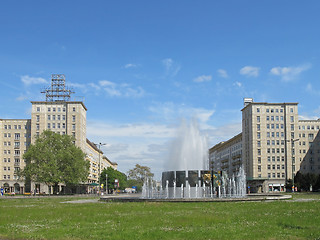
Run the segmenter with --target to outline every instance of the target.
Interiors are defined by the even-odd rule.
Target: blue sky
[[[241,110],[244,97],[252,97],[255,101],[280,102],[299,102],[299,113],[304,120],[318,118],[320,114],[320,58],[320,1],[213,1],[209,0],[197,1],[128,1],[5,1],[0,4],[0,79],[1,93],[0,118],[30,118],[31,100],[45,100],[40,91],[49,84],[51,73],[62,73],[66,75],[67,84],[75,90],[74,100],[84,100],[87,109],[87,136],[91,141],[107,143],[103,150],[109,158],[119,164],[119,170],[125,172],[137,163],[149,166],[158,175],[162,171],[171,141],[181,118],[197,117],[201,130],[208,136],[210,147],[241,132]]]

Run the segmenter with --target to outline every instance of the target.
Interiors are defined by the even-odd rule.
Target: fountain
[[[201,134],[197,123],[194,119],[189,125],[184,119],[178,131],[177,137],[173,142],[170,157],[166,164],[168,171],[162,172],[162,180],[160,186],[152,179],[145,179],[141,197],[137,196],[103,196],[100,200],[107,201],[120,201],[122,202],[133,201],[137,202],[142,201],[180,201],[184,202],[205,201],[258,201],[288,199],[292,197],[289,195],[256,195],[254,194],[246,195],[246,177],[244,169],[241,166],[236,173],[230,176],[224,171],[215,172],[203,169],[209,169],[208,158],[208,146],[206,137]]]
[[[201,134],[196,120],[192,120],[189,125],[186,120],[183,120],[181,125],[177,132],[177,136],[173,142],[170,157],[166,165],[171,171],[166,171],[162,173],[162,183],[159,189],[153,188],[154,184],[152,179],[146,179],[143,188],[142,198],[147,199],[155,198],[164,199],[191,199],[214,198],[240,198],[246,196],[246,177],[243,168],[240,168],[238,172],[230,178],[229,178],[225,172],[215,172],[208,170],[202,170],[209,168],[207,138]],[[157,192],[151,192],[155,190]]]

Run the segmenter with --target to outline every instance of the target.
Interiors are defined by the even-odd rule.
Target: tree
[[[103,168],[105,169],[101,172],[100,179],[100,183],[104,185],[105,187],[106,180],[106,176],[107,174],[108,187],[108,191],[115,189],[115,180],[116,178],[119,182],[119,189],[123,190],[126,188],[127,184],[127,176],[123,173],[119,171],[112,168],[113,167],[108,167],[107,169]]]
[[[49,186],[58,186],[59,183],[63,183],[67,185],[74,185],[86,181],[89,173],[89,162],[85,161],[85,153],[78,147],[73,144],[74,138],[68,135],[61,135],[48,130],[46,130],[37,138],[34,144],[31,144],[27,151],[23,156],[26,161],[26,167],[21,171],[19,175],[34,182],[41,182],[46,184]]]
[[[146,166],[142,166],[138,164],[136,164],[134,169],[129,170],[128,175],[128,184],[130,187],[135,186],[138,188],[138,191],[141,191],[144,181],[147,178],[151,178],[155,175],[152,173],[150,168]]]

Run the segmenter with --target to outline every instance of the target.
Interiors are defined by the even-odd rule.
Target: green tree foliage
[[[138,191],[141,191],[143,184],[143,183],[146,178],[151,178],[155,175],[152,173],[150,168],[146,166],[142,166],[138,164],[136,164],[134,169],[129,170],[128,175],[128,185],[129,187],[136,186],[138,189]]]
[[[123,173],[119,171],[112,168],[113,167],[109,167],[106,169],[104,168],[100,176],[100,184],[103,184],[104,191],[106,188],[105,189],[106,179],[106,174],[108,177],[107,176],[108,184],[108,190],[110,193],[110,191],[115,189],[115,179],[118,179],[119,183],[119,188],[120,190],[124,190],[127,186],[127,176]]]
[[[299,191],[309,191],[311,185],[313,190],[320,190],[320,175],[315,174],[311,173],[303,174],[298,171],[294,179],[295,185],[296,186],[297,186]]]
[[[23,156],[26,161],[26,167],[20,172],[20,176],[24,177],[25,179],[29,179],[35,182],[39,182],[44,183],[50,186],[56,186],[60,183],[63,183],[67,185],[74,185],[86,181],[89,173],[89,162],[85,161],[85,153],[78,147],[73,144],[74,138],[68,135],[61,135],[48,130],[46,130],[36,139],[35,143],[31,145]]]

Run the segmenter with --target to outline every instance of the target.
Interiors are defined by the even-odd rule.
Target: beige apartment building
[[[24,193],[25,189],[25,183],[18,178],[17,172],[25,167],[25,162],[22,156],[26,152],[27,148],[30,144],[31,140],[31,119],[0,119],[0,185],[6,193],[12,192],[19,193]]]
[[[87,139],[86,150],[87,155],[86,156],[86,160],[90,162],[90,168],[89,172],[88,181],[90,183],[98,183],[99,180],[98,177],[105,168],[111,167],[116,170],[117,168],[117,163],[111,162],[107,157],[103,155],[103,153],[97,146],[97,145]]]
[[[210,167],[213,171],[217,172],[222,170],[228,173],[228,177],[232,177],[232,175],[236,173],[242,165],[242,135],[241,133],[224,142],[221,142],[209,149],[210,164],[211,166]]]
[[[32,101],[31,119],[0,119],[0,186],[4,189],[5,193],[23,193],[33,191],[48,193],[53,191],[49,187],[41,183],[37,183],[31,184],[31,189],[26,188],[24,181],[18,178],[17,171],[25,167],[25,163],[23,156],[30,144],[35,142],[36,136],[38,136],[45,130],[50,130],[59,134],[65,134],[74,136],[75,140],[74,144],[79,147],[87,154],[86,160],[90,162],[90,166],[88,182],[83,184],[84,186],[89,184],[98,182],[98,176],[104,168],[110,166],[116,169],[118,165],[110,161],[107,157],[103,156],[103,152],[98,149],[95,145],[86,138],[86,113],[87,109],[82,101],[70,101],[70,95],[72,91],[66,88],[64,75],[58,74],[52,74],[52,80],[51,87],[46,89],[42,93],[46,94],[46,101]],[[62,190],[63,183],[60,187]]]
[[[292,179],[297,172],[308,173],[308,172],[320,174],[320,143],[319,136],[320,120],[299,120],[298,109],[298,103],[279,103],[253,102],[253,99],[245,99],[245,105],[242,110],[242,133],[227,141],[217,144],[209,150],[210,161],[214,170],[223,170],[228,172],[229,176],[233,174],[235,168],[232,168],[232,149],[235,149],[238,143],[237,138],[242,137],[242,157],[238,158],[243,166],[247,176],[247,184],[251,192],[262,192],[285,191],[285,185],[287,180]]]

